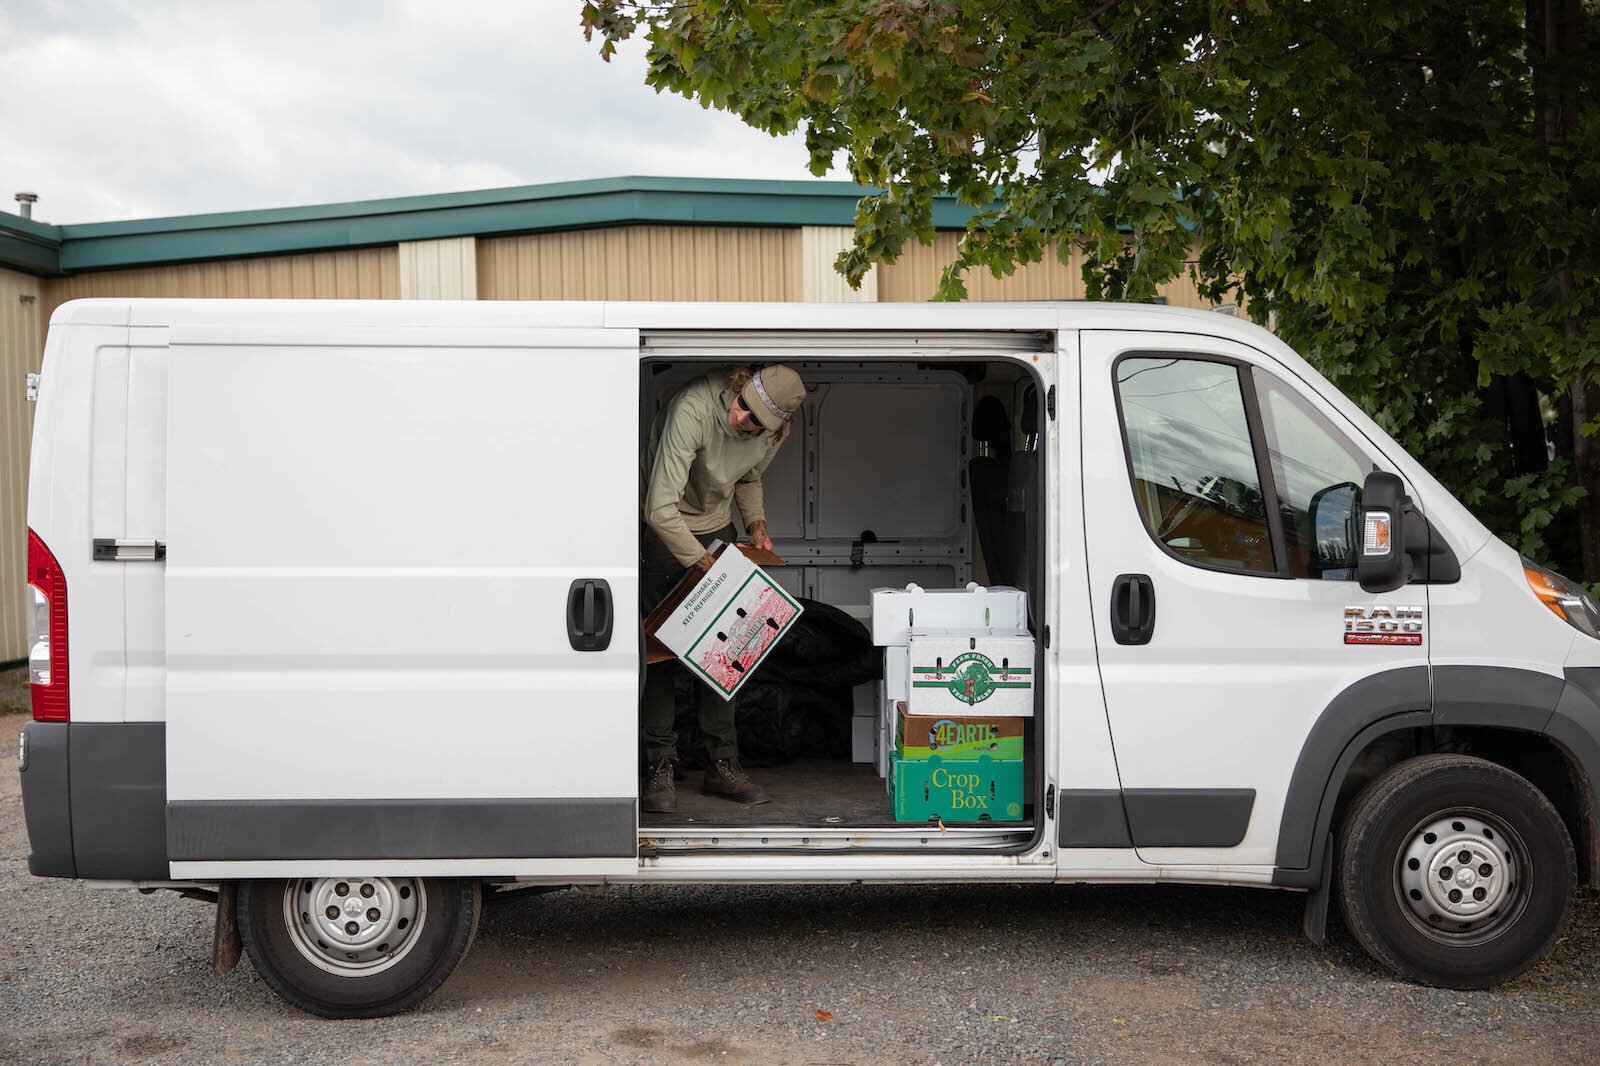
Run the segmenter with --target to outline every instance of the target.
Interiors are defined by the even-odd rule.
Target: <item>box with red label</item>
[[[720,543],[711,550],[716,562],[702,578],[688,573],[675,590],[645,620],[646,631],[665,651],[652,650],[649,661],[676,656],[688,666],[691,672],[725,699],[731,699],[802,613],[801,605],[760,567],[752,556],[780,566],[781,558],[743,546],[731,551]]]

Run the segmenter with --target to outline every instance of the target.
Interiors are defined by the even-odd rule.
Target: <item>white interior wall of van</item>
[[[866,621],[871,588],[888,586],[961,587],[972,577],[972,510],[967,478],[973,386],[956,370],[789,359],[807,385],[807,397],[795,425],[762,480],[769,535],[787,564],[772,573],[791,594],[832,604]],[[679,361],[657,374],[646,364],[644,414],[653,418],[685,382],[708,372],[707,361]],[[744,524],[735,507],[736,526],[743,537]]]

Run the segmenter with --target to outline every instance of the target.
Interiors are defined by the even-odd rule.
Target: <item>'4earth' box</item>
[[[901,711],[898,716],[896,735],[896,754],[906,759],[924,760],[936,755],[947,760],[974,760],[984,755],[1001,762],[1020,760],[1024,757],[1024,717],[958,716],[918,716]]]
[[[935,817],[946,823],[989,821],[998,822],[1019,821],[1023,815],[1023,761],[998,761],[987,756],[971,760],[946,760],[937,756],[926,759],[906,759],[896,754],[893,759],[894,806],[896,820],[906,822],[926,822]]]

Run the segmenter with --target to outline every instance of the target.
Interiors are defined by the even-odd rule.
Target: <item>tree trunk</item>
[[[1540,131],[1546,143],[1558,143],[1568,138],[1576,124],[1577,101],[1571,71],[1563,60],[1578,48],[1580,9],[1579,0],[1527,0],[1528,30],[1536,45],[1533,54],[1543,58],[1535,66],[1533,83]],[[1571,446],[1577,482],[1587,493],[1580,505],[1580,547],[1584,582],[1600,583],[1600,436],[1585,436],[1583,427],[1600,418],[1600,385],[1586,364],[1578,364],[1571,389]],[[1573,298],[1574,278],[1570,262],[1562,262],[1555,271],[1559,301],[1569,307]],[[1562,320],[1562,332],[1569,354],[1576,357],[1577,321],[1570,312]]]
[[[1487,414],[1507,430],[1507,437],[1511,445],[1513,474],[1544,473],[1549,467],[1549,448],[1536,385],[1526,372],[1519,371],[1511,376],[1496,375],[1483,394]]]
[[[1573,425],[1573,446],[1577,480],[1587,494],[1580,504],[1581,540],[1581,553],[1584,581],[1591,584],[1600,581],[1600,436],[1584,436],[1581,428],[1589,421],[1600,417],[1600,384],[1585,373],[1574,386],[1572,393]]]

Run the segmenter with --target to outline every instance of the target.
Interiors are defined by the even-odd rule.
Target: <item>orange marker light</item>
[[[1365,513],[1363,548],[1363,554],[1369,556],[1388,555],[1391,549],[1391,516],[1384,512],[1371,511]]]

